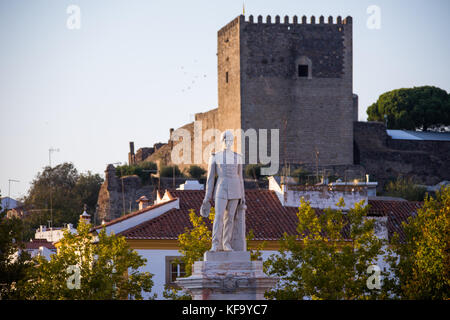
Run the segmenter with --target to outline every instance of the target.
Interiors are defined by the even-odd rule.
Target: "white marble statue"
[[[200,211],[202,216],[208,217],[210,209],[210,202],[214,192],[215,208],[215,217],[213,225],[212,240],[212,246],[210,251],[246,251],[245,230],[245,209],[246,211],[243,175],[243,163],[241,155],[231,150],[234,138],[232,132],[227,130],[221,134],[221,139],[223,150],[216,153],[212,153],[209,162],[205,197]],[[215,184],[215,177],[217,174],[217,181]]]

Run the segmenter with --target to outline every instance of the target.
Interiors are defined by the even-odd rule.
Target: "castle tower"
[[[326,24],[323,15],[317,20],[312,16],[308,24],[306,16],[300,20],[295,15],[291,20],[286,16],[281,23],[279,15],[273,21],[269,15],[264,21],[260,15],[255,22],[251,15],[247,22],[242,14],[218,31],[218,92],[220,129],[256,129],[279,129],[279,148],[280,162],[327,165],[353,165],[353,133],[354,105],[352,81],[352,17],[347,17],[344,21],[339,16],[334,23],[332,16],[328,18]],[[248,159],[248,145],[245,151]]]

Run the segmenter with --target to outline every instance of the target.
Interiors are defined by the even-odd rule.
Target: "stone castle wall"
[[[353,163],[353,116],[352,67],[352,23],[351,18],[333,23],[325,23],[321,20],[316,24],[314,20],[309,23],[304,20],[300,23],[281,23],[277,16],[273,24],[269,16],[264,23],[261,16],[254,23],[251,16],[247,22],[242,15],[219,31],[218,38],[219,120],[226,129],[280,129],[280,161],[292,163],[315,163],[317,151],[320,165],[344,165]],[[308,63],[312,74],[307,78],[298,77],[297,67],[302,61]],[[228,71],[228,84],[226,75]]]
[[[378,190],[381,190],[386,182],[399,176],[410,177],[414,178],[419,183],[429,185],[433,185],[445,180],[450,180],[450,167],[447,160],[450,159],[450,142],[442,141],[395,140],[387,135],[385,124],[377,122],[354,122],[355,151],[355,162],[366,168],[366,171],[371,174],[373,181],[379,181]]]
[[[316,165],[324,166],[353,164],[353,124],[355,105],[352,90],[352,21],[350,17],[343,21],[339,16],[335,23],[331,17],[326,22],[322,16],[316,23],[314,16],[308,24],[305,16],[300,21],[294,16],[291,23],[286,19],[282,24],[277,16],[273,23],[269,16],[264,23],[261,16],[256,23],[251,15],[246,22],[244,16],[239,16],[218,31],[218,97],[219,107],[208,112],[196,114],[195,121],[202,121],[202,132],[213,128],[222,131],[228,129],[236,130],[265,129],[269,130],[267,140],[268,154],[271,154],[270,129],[279,129],[279,143],[280,163]],[[171,163],[170,152],[175,144],[170,142],[144,160],[165,164]],[[192,140],[191,151],[191,162],[206,168],[207,160],[195,155],[194,133],[194,124],[190,123],[180,128],[190,131]],[[311,76],[307,78],[299,78],[297,72],[298,63],[306,61],[310,63]],[[236,151],[245,152],[248,161],[248,138],[242,143],[242,137],[237,135],[235,145]],[[199,154],[210,153],[208,141],[203,141]],[[245,150],[236,150],[243,145],[247,145]],[[190,165],[178,165],[183,169]]]
[[[349,170],[361,175],[364,171],[372,176],[371,181],[378,180],[380,190],[385,182],[400,175],[415,175],[423,184],[433,184],[450,178],[445,160],[450,158],[448,142],[391,140],[382,124],[358,122],[358,98],[352,91],[352,19],[314,18],[285,18],[276,17],[258,18],[239,16],[218,31],[217,45],[218,69],[218,108],[195,115],[195,120],[202,122],[202,132],[214,128],[222,131],[226,129],[280,129],[280,167],[286,163],[294,168],[301,165],[314,171],[318,168],[326,168],[340,176],[348,175]],[[166,165],[171,163],[171,152],[174,145],[170,141],[144,160]],[[191,162],[206,168],[208,160],[195,157],[195,145],[191,144]],[[298,78],[297,65],[307,63],[311,71],[307,78]],[[196,134],[194,122],[181,127],[190,133],[193,142]],[[202,154],[209,145],[211,141],[202,141]],[[183,171],[189,165],[178,165]]]
[[[126,213],[132,212],[138,210],[138,203],[135,201],[144,195],[151,200],[156,186],[151,185],[143,186],[139,177],[134,175],[120,178],[116,176],[116,170],[113,165],[108,165],[108,166],[105,172],[105,179],[100,189],[97,203],[98,205],[98,216],[100,221],[104,220],[109,221],[119,217]],[[123,194],[122,191],[122,181],[123,183]]]

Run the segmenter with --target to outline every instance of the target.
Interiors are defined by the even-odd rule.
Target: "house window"
[[[166,285],[174,287],[177,287],[176,282],[175,284],[176,279],[180,277],[184,277],[186,274],[185,268],[185,264],[182,260],[182,257],[172,256],[167,256],[166,259]]]
[[[229,75],[227,71],[226,73],[226,83],[230,82],[229,81]]]
[[[307,65],[302,64],[298,65],[298,77],[305,77],[307,78],[309,74],[309,66]]]

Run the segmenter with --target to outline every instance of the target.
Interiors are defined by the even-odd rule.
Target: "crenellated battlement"
[[[252,15],[247,16],[241,15],[234,19],[217,32],[219,36],[224,34],[231,29],[235,27],[239,24],[244,25],[244,24],[251,25],[260,25],[264,26],[269,25],[274,26],[279,25],[283,25],[288,27],[292,27],[304,25],[313,26],[329,26],[352,25],[352,16],[347,16],[344,20],[341,16],[337,16],[335,20],[332,15],[327,18],[325,18],[322,14],[317,20],[315,15],[308,17],[304,15],[299,18],[296,14],[290,18],[287,14],[282,19],[278,14],[274,17],[268,15],[264,18],[262,15],[258,15],[256,18]]]
[[[248,18],[243,16],[243,22],[251,24],[273,24],[296,25],[300,24],[317,25],[341,25],[352,24],[352,17],[348,16],[344,19],[339,15],[334,23],[334,17],[330,16],[326,19],[322,14],[317,20],[314,15],[310,17],[309,22],[307,16],[303,15],[300,20],[296,14],[291,19],[287,15],[282,18],[277,14],[273,19],[270,15],[266,16],[265,21],[263,21],[263,15],[258,15],[257,19],[251,14]]]

